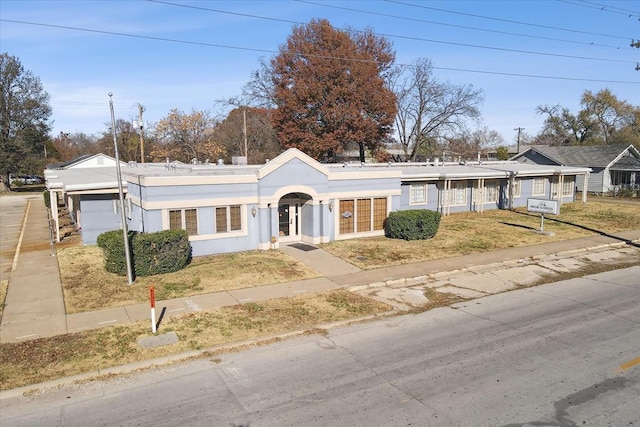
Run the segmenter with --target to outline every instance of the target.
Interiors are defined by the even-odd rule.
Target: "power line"
[[[640,85],[640,81],[629,81],[607,80],[596,79],[578,78],[569,77],[551,76],[538,75],[501,72],[492,71],[474,70],[456,68],[442,67],[437,67],[433,66],[432,68],[441,70],[450,71],[468,72],[481,74],[498,75],[504,76],[519,77],[543,79],[555,80],[572,81],[592,82],[601,83],[608,83],[629,84]]]
[[[596,43],[570,40],[541,36],[503,31],[446,23],[416,18],[407,17],[378,12],[369,11],[339,6],[332,4],[325,4],[307,0],[294,0],[301,3],[354,12],[398,19],[416,22],[426,23],[436,25],[492,33],[528,38],[583,45],[610,48],[620,50],[621,46],[616,46]]]
[[[636,65],[636,61],[632,61],[611,59],[571,55],[532,51],[517,49],[503,48],[491,46],[487,46],[464,43],[454,42],[416,37],[382,33],[376,33],[377,35],[392,38],[411,40],[464,47],[525,54],[566,58],[573,59],[597,61],[630,64]],[[184,8],[194,9],[213,12],[273,21],[282,22],[300,25],[305,24],[302,22],[285,20],[281,19],[227,11],[196,6],[187,5],[158,0],[146,0],[149,2]],[[316,3],[307,2],[315,5]],[[335,7],[341,9],[347,8]]]
[[[111,35],[134,38],[167,42],[214,47],[228,49],[240,50],[267,53],[275,53],[275,51],[262,49],[226,45],[202,42],[182,40],[151,36],[147,36],[132,34],[109,31],[59,25],[5,19],[0,19],[0,22],[7,22],[30,25],[78,31],[101,34]]]
[[[567,0],[556,0],[558,1],[573,5],[585,7],[602,11],[624,15],[631,17],[636,16],[640,17],[640,12],[609,5],[601,4],[585,0],[577,0],[573,1]]]
[[[422,5],[412,4],[397,0],[383,0],[388,2],[407,6],[419,8],[460,15],[484,19],[496,21],[542,28],[582,34],[594,35],[602,37],[612,38],[625,40],[629,40],[629,37],[618,36],[572,29],[558,27],[540,24],[537,24],[520,21],[511,20],[468,13],[438,8]]]
[[[49,24],[4,19],[0,19],[0,22],[8,22],[26,25],[30,25],[69,30],[126,37],[149,40],[202,46],[265,53],[277,53],[277,51],[261,49],[217,44],[174,39],[151,36],[146,36],[108,31]],[[548,76],[525,74],[498,72],[478,70],[440,67],[432,67],[435,69],[485,74],[500,75],[518,77],[536,78],[562,80],[628,84],[640,84],[640,82],[612,80],[587,79],[566,77]],[[373,61],[349,58],[336,57],[327,55],[307,55],[310,56],[328,59],[357,61],[364,62],[376,62]],[[410,64],[395,64],[404,67],[408,67],[413,66]]]

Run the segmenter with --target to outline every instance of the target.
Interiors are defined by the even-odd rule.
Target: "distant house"
[[[100,212],[104,209],[111,211],[116,209],[112,207],[118,197],[118,185],[114,171],[116,166],[116,159],[103,154],[82,156],[67,162],[50,164],[45,171],[45,176],[47,187],[51,192],[51,216],[55,223],[59,223],[57,207],[59,202],[66,206],[75,225],[80,230],[86,218],[92,226],[83,234],[83,238],[93,242],[100,233],[122,227],[115,216],[104,217]],[[106,197],[110,198],[112,202],[103,202],[102,206],[97,203],[96,199],[102,199]],[[56,241],[60,240],[59,227],[56,227]],[[120,162],[121,166],[127,166],[126,162]]]
[[[592,170],[588,180],[587,191],[593,193],[606,194],[620,187],[632,186],[640,186],[640,152],[632,145],[580,146],[547,146],[535,145],[511,158],[519,162],[540,165],[552,165],[563,166],[586,167]],[[582,177],[577,177],[576,182],[577,189],[582,183]]]
[[[434,162],[410,163],[356,163],[322,164],[293,147],[263,165],[192,164],[162,163],[128,164],[121,168],[122,182],[126,189],[124,216],[128,230],[143,232],[177,229],[187,229],[194,256],[259,249],[277,248],[281,243],[302,242],[314,244],[353,238],[384,235],[383,224],[390,212],[411,209],[429,209],[447,215],[451,213],[526,206],[528,198],[554,199],[562,203],[575,201],[575,181],[587,175],[590,169],[561,166],[544,166],[511,162],[496,162],[467,164]],[[93,245],[101,232],[122,228],[116,167],[46,170],[47,186],[54,201],[62,193],[61,200],[74,203],[83,243]]]

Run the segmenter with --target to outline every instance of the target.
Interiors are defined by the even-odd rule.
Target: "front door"
[[[279,241],[284,242],[296,241],[300,240],[300,205],[298,201],[283,201],[278,204],[279,228]]]

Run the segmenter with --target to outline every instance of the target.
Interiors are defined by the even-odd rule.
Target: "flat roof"
[[[374,178],[377,171],[381,178],[398,177],[403,181],[434,180],[450,179],[503,178],[510,176],[535,176],[564,174],[577,175],[589,173],[589,168],[580,167],[537,165],[512,161],[498,161],[494,162],[469,162],[465,164],[449,163],[435,165],[434,163],[367,163],[321,164],[332,175],[338,175],[341,179],[353,174],[353,179],[364,172],[368,178]],[[125,187],[127,178],[132,179],[150,177],[217,177],[216,182],[224,182],[223,177],[230,176],[230,183],[239,177],[255,180],[259,170],[266,165],[237,165],[162,163],[130,163],[129,165],[120,167]],[[116,166],[104,167],[69,169],[45,169],[45,176],[48,189],[63,189],[68,192],[91,190],[105,190],[117,188]]]

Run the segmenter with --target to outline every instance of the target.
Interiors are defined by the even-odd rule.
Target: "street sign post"
[[[544,234],[544,213],[548,214],[559,215],[560,211],[559,208],[559,204],[557,200],[538,199],[528,198],[527,201],[527,211],[532,212],[536,212],[541,214],[540,232]]]

